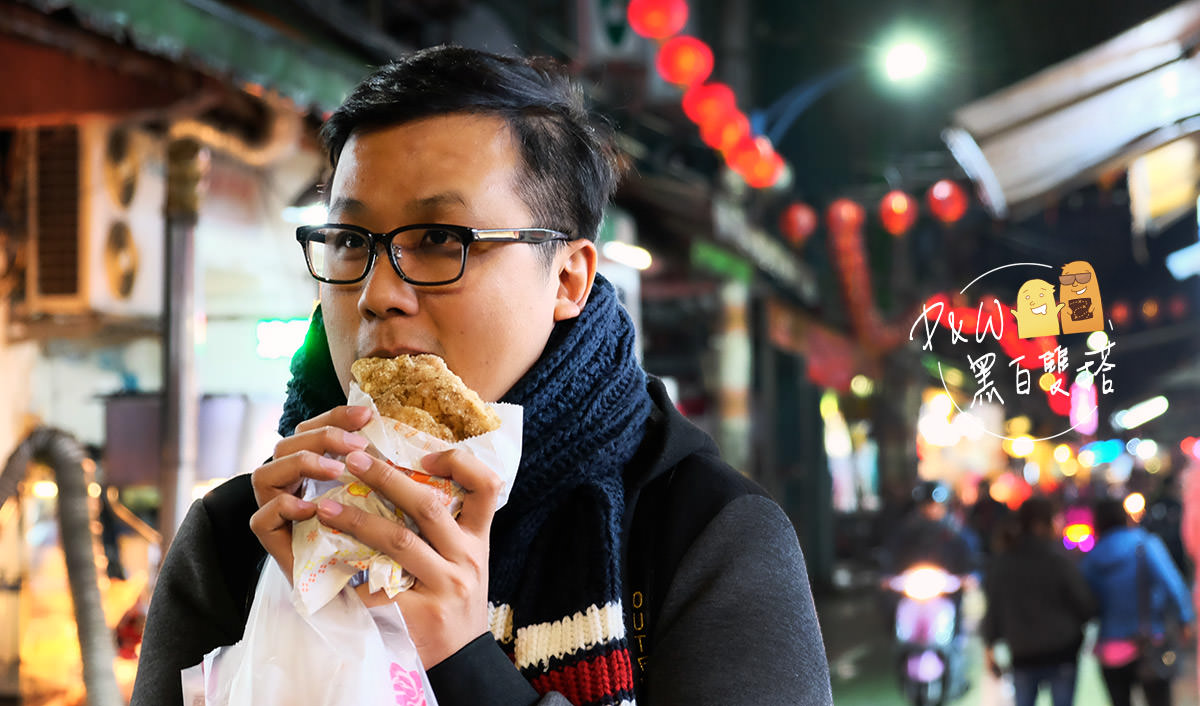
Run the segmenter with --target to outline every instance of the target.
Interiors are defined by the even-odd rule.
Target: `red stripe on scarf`
[[[598,703],[617,703],[616,695],[622,692],[632,693],[633,683],[630,655],[627,649],[620,649],[588,660],[564,666],[533,678],[530,682],[541,695],[555,690],[562,694],[574,705]]]

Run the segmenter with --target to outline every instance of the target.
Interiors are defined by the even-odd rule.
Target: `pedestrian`
[[[1200,584],[1198,580],[1200,572],[1200,475],[1194,470],[1194,465],[1189,463],[1189,468],[1178,472],[1182,474],[1181,486],[1182,496],[1181,538],[1189,556],[1193,567],[1192,582],[1192,594],[1194,605],[1200,615]],[[1198,650],[1197,679],[1197,688],[1200,693],[1200,650]]]
[[[1010,655],[1016,706],[1034,706],[1041,685],[1047,685],[1054,706],[1071,706],[1074,697],[1079,654],[1086,624],[1096,613],[1096,602],[1080,570],[1057,539],[1054,506],[1048,498],[1034,495],[1023,502],[1016,513],[1020,532],[1006,552],[997,554],[990,562],[983,583],[987,607],[982,626],[986,660],[993,673],[1000,673],[992,650],[998,642],[1006,643]]]
[[[1186,578],[1192,576],[1193,568],[1183,544],[1182,535],[1183,490],[1181,481],[1182,471],[1171,471],[1161,478],[1161,484],[1158,492],[1147,504],[1142,522],[1143,527],[1148,531],[1158,536],[1163,542],[1180,573]]]
[[[951,698],[958,698],[970,688],[965,657],[968,638],[968,626],[963,618],[964,591],[978,585],[979,556],[955,518],[950,514],[951,492],[949,487],[940,481],[920,481],[912,489],[913,505],[908,515],[893,532],[885,547],[882,566],[885,573],[898,575],[918,565],[932,565],[962,579],[961,586],[949,595],[955,609],[952,630],[952,646],[947,662],[948,679],[947,692]],[[895,620],[898,603],[895,596],[889,595],[884,599],[889,615]]]
[[[1097,501],[1094,507],[1094,528],[1097,538],[1094,548],[1083,559],[1081,568],[1099,603],[1100,621],[1096,649],[1105,683],[1113,706],[1130,706],[1133,685],[1139,683],[1148,706],[1169,706],[1171,702],[1171,680],[1158,676],[1144,676],[1139,673],[1138,661],[1142,653],[1141,637],[1160,642],[1167,638],[1168,618],[1176,618],[1183,641],[1191,638],[1195,614],[1186,586],[1162,541],[1154,535],[1132,524],[1119,499],[1106,497]]]
[[[991,496],[992,483],[990,479],[982,478],[977,485],[976,499],[968,514],[968,525],[975,531],[982,543],[984,555],[992,555],[995,551],[995,542],[996,534],[1010,513],[1008,507]]]
[[[265,557],[291,575],[291,522],[313,517],[389,556],[415,574],[416,584],[395,598],[441,706],[461,704],[831,704],[829,674],[805,566],[793,525],[778,505],[721,460],[712,439],[676,412],[661,382],[643,371],[634,352],[634,329],[611,284],[597,274],[596,234],[621,164],[610,132],[588,115],[579,86],[549,60],[506,57],[452,46],[414,52],[377,70],[354,89],[321,130],[333,170],[327,189],[330,226],[299,230],[321,301],[303,349],[296,356],[274,457],[251,474],[230,480],[193,506],[166,555],[152,600],[132,706],[180,704],[180,670],[241,636],[246,619],[244,606]],[[432,352],[484,399],[524,406],[521,464],[507,504],[495,511],[499,482],[494,471],[466,452],[451,451],[425,459],[426,472],[455,479],[467,492],[457,521],[419,485],[363,452],[367,409],[345,405],[351,364],[356,358]],[[295,495],[305,479],[332,480],[346,468],[416,520],[428,545],[391,520],[333,504],[311,505]],[[650,552],[655,573],[636,573],[633,554]]]

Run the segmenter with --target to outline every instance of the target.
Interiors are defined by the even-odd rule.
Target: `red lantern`
[[[747,134],[725,153],[727,163],[732,170],[743,177],[750,173],[759,159],[767,154],[764,147],[769,148],[769,142],[762,138],[756,138]]]
[[[1184,317],[1187,311],[1187,303],[1185,299],[1182,295],[1176,294],[1170,298],[1168,306],[1171,316],[1176,319],[1180,319]]]
[[[1192,456],[1193,454],[1193,450],[1198,440],[1193,436],[1189,436],[1180,441],[1180,449],[1185,455]]]
[[[798,247],[803,244],[817,227],[817,215],[814,209],[806,203],[796,202],[787,206],[780,216],[779,225],[780,229],[788,241],[794,246]]]
[[[842,198],[834,201],[827,210],[826,218],[828,226],[832,231],[853,230],[860,228],[865,220],[865,214],[863,208],[851,199]]]
[[[1124,301],[1117,301],[1112,307],[1110,313],[1113,320],[1116,324],[1122,326],[1129,322],[1131,314],[1131,310],[1129,304]]]
[[[885,229],[894,236],[901,236],[915,223],[917,216],[917,205],[916,200],[900,190],[893,190],[884,196],[880,204],[880,218]]]
[[[966,193],[956,182],[944,178],[934,183],[927,192],[927,200],[931,211],[936,218],[946,224],[953,223],[961,219],[966,212],[968,205]]]
[[[726,112],[736,110],[736,101],[734,93],[728,85],[716,82],[711,82],[692,86],[684,93],[682,99],[682,107],[688,118],[698,125],[703,126],[714,120],[721,118]]]
[[[744,175],[747,184],[753,188],[762,189],[768,188],[777,183],[783,172],[784,162],[782,157],[770,147],[765,153],[760,154],[760,158],[753,163],[748,173]]]
[[[688,16],[688,7],[685,0],[630,0],[627,9],[627,16],[632,29],[639,35],[652,39],[664,39],[677,33],[685,26]]]
[[[701,83],[707,79],[713,70],[714,60],[712,50],[701,40],[687,36],[676,36],[664,42],[660,48],[656,61],[656,66],[659,73],[665,80],[671,83],[686,86],[690,86]]]
[[[750,135],[750,126],[749,119],[739,110],[732,108],[720,116],[701,125],[700,135],[703,142],[714,149],[723,152],[730,150],[741,140]]]

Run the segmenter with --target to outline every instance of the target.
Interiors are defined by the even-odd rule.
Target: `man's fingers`
[[[400,522],[372,514],[353,506],[342,504],[332,500],[322,500],[317,507],[317,518],[325,525],[355,538],[365,545],[390,557],[412,574],[417,580],[430,585],[439,585],[438,577],[445,576],[445,560],[423,539]]]
[[[370,419],[371,414],[369,408],[361,406],[342,405],[297,424],[295,432],[300,433],[328,426],[336,427],[351,431],[357,430],[364,426]]]
[[[318,480],[329,480],[336,479],[344,469],[344,463],[304,449],[286,457],[272,459],[256,470],[251,480],[256,499],[260,507],[271,501],[276,496],[281,494],[296,495],[303,477]]]
[[[292,551],[292,523],[313,517],[317,510],[314,504],[288,494],[280,494],[261,507],[250,518],[250,527],[269,554],[275,559],[289,579],[292,574],[294,559]]]
[[[254,472],[252,480],[256,499],[260,507],[281,493],[296,494],[303,479],[330,480],[337,478],[344,468],[341,462],[330,457],[343,457],[347,454],[368,447],[368,441],[355,431],[370,419],[368,408],[341,406],[299,424],[297,433],[278,442],[270,460]]]
[[[336,455],[345,455],[352,451],[366,448],[368,444],[366,438],[356,432],[332,425],[325,425],[298,431],[293,435],[280,440],[275,447],[273,457],[279,458],[291,455],[302,450],[318,450],[322,453],[330,453]]]
[[[464,489],[465,495],[458,523],[462,528],[482,538],[487,537],[502,488],[502,481],[494,471],[470,452],[460,449],[451,450],[425,456],[422,460],[422,466],[429,474],[451,478]]]
[[[470,551],[462,542],[462,530],[455,522],[449,511],[450,498],[435,488],[417,481],[404,472],[383,461],[362,452],[356,452],[347,456],[346,461],[348,470],[415,522],[425,540],[447,559],[458,562]]]

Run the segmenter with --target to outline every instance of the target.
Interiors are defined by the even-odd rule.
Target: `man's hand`
[[[396,506],[415,522],[421,533],[420,537],[397,520],[380,517],[333,501],[322,501],[316,513],[323,524],[347,534],[396,561],[416,578],[414,586],[391,599],[398,605],[426,670],[434,666],[488,630],[487,590],[490,529],[502,483],[495,472],[466,450],[452,450],[427,456],[421,461],[425,473],[452,479],[466,491],[458,521],[454,520],[437,491],[416,481],[390,465],[359,450],[347,455],[345,464],[349,471]],[[367,605],[387,602],[384,592],[369,594],[365,583],[357,588]]]
[[[299,498],[303,479],[326,480],[336,479],[344,469],[344,464],[325,455],[340,457],[367,447],[368,441],[356,432],[370,420],[369,408],[354,406],[340,406],[299,424],[294,435],[281,440],[276,444],[272,459],[255,470],[252,475],[252,484],[259,509],[251,518],[250,527],[269,554],[274,558],[290,581],[293,569],[292,536],[292,522],[311,518],[316,512],[316,505]]]

